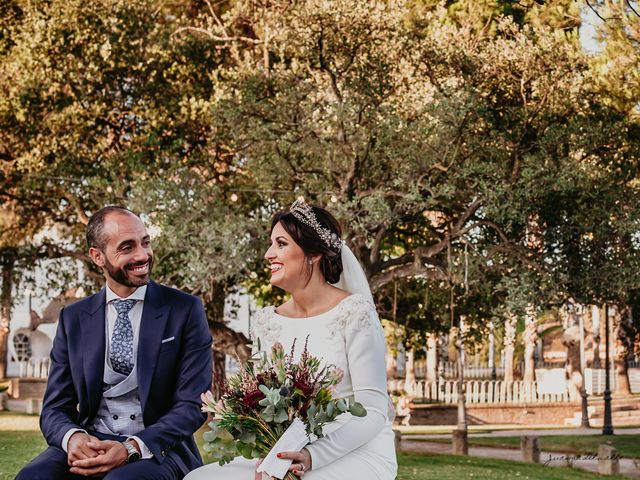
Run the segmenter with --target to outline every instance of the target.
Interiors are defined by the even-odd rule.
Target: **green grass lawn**
[[[398,480],[451,480],[463,478],[484,479],[499,479],[508,478],[553,480],[592,479],[601,479],[606,478],[575,469],[549,467],[497,460],[446,455],[403,454],[399,456],[399,471]],[[40,432],[36,430],[37,426],[37,417],[29,416],[20,416],[0,412],[0,480],[11,480],[21,468],[46,447],[45,442]],[[612,479],[621,477],[606,477]]]
[[[593,474],[576,469],[551,467],[498,460],[447,455],[400,454],[399,459],[399,472],[397,480],[455,480],[464,478],[473,479],[537,479],[552,480],[589,479],[620,479],[628,477],[605,477]]]
[[[0,480],[8,480],[13,479],[19,470],[38,454],[46,448],[46,443],[42,435],[39,431],[6,431],[4,430],[0,432]]]
[[[538,436],[540,446],[542,450],[547,451],[589,455],[597,453],[599,445],[605,443],[609,444],[616,448],[622,457],[631,458],[640,458],[640,438],[635,435],[617,435],[605,437],[598,435],[572,435],[542,436]],[[519,448],[520,444],[520,437],[470,437],[469,444],[475,446],[482,446],[512,448]],[[447,443],[451,443],[449,439],[435,439],[431,441]]]

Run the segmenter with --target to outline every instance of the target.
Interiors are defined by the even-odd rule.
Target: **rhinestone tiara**
[[[322,226],[318,221],[311,206],[306,203],[302,197],[298,197],[291,206],[289,212],[298,220],[314,229],[325,244],[329,247],[339,252],[342,246],[342,240],[334,233],[327,228]]]

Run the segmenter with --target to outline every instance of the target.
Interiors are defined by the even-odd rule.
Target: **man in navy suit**
[[[201,301],[196,297],[150,281],[153,259],[149,236],[141,220],[127,209],[120,207],[105,207],[94,214],[87,225],[87,241],[91,258],[105,272],[106,286],[100,292],[64,308],[61,313],[51,355],[51,367],[39,425],[50,447],[18,473],[19,480],[103,477],[107,480],[142,479],[179,479],[202,463],[193,435],[206,418],[201,411],[200,395],[211,387],[211,337]]]

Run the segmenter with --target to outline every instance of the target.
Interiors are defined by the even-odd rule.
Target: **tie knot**
[[[128,314],[132,307],[136,304],[137,300],[130,299],[128,300],[113,300],[112,302],[118,313],[119,314]]]

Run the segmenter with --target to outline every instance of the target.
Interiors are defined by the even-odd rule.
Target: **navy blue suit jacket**
[[[150,282],[146,292],[140,327],[137,357],[137,370],[140,398],[145,429],[136,434],[151,451],[159,463],[169,455],[185,473],[203,464],[193,438],[193,434],[207,418],[201,411],[200,394],[210,389],[212,376],[211,337],[202,303],[199,298],[174,289]],[[106,294],[104,290],[64,308],[61,312],[51,355],[51,367],[40,420],[41,429],[49,445],[60,447],[64,435],[71,428],[87,428],[91,426],[101,400],[106,347],[105,328]],[[173,341],[161,342],[175,336]]]

